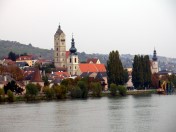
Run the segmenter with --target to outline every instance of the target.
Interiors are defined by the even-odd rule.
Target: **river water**
[[[0,104],[0,132],[118,132],[176,132],[176,95],[149,95],[147,96],[129,96],[117,98],[112,98],[104,97],[96,99],[78,100],[54,101],[47,102],[29,103],[21,102],[10,104]]]

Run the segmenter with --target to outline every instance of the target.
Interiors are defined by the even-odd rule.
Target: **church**
[[[154,48],[153,56],[151,62],[151,72],[152,74],[157,73],[159,72],[158,61],[157,62],[158,58],[157,60],[157,54],[155,49]]]
[[[75,48],[75,44],[73,36],[72,37],[71,43],[71,47],[68,52],[67,50],[66,52],[66,37],[64,33],[61,29],[61,28],[60,24],[54,36],[54,64],[56,68],[66,68],[68,73],[71,75],[77,75],[78,68],[79,66],[79,62],[78,58],[77,49]]]
[[[75,46],[75,41],[72,35],[71,46],[69,50],[70,51],[66,51],[66,36],[64,32],[62,30],[60,24],[54,36],[54,64],[57,69],[64,69],[65,72],[69,74],[70,78],[71,76],[75,77],[76,76],[94,78],[100,80],[101,84],[103,85],[105,90],[107,90],[107,75],[105,65],[100,63],[99,59],[96,58],[90,59],[87,60],[87,63],[79,63],[79,60],[77,50]],[[61,71],[63,70],[59,70],[59,73],[63,72]]]

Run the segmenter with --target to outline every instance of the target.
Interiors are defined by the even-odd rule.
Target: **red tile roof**
[[[54,72],[54,74],[58,76],[62,76],[69,77],[71,75],[67,72]]]
[[[31,82],[43,82],[41,76],[39,69],[36,69],[34,72],[33,76],[32,77]]]
[[[106,72],[106,69],[104,64],[79,64],[79,69],[80,67],[81,72]]]

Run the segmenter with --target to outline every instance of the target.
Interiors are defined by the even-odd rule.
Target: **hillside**
[[[0,57],[1,59],[6,56],[8,56],[8,53],[11,51],[17,54],[24,54],[22,53],[32,54],[39,57],[40,56],[43,58],[49,59],[53,60],[53,50],[43,49],[37,48],[39,47],[34,47],[30,44],[26,45],[15,41],[8,41],[0,40]],[[164,69],[175,71],[176,73],[176,58],[170,58],[159,56],[158,55],[158,59],[160,70],[166,70]],[[80,62],[84,62],[88,59],[86,58],[96,58],[100,59],[101,63],[107,64],[106,63],[108,59],[108,54],[87,54],[84,52],[79,53],[78,51],[78,54]],[[134,55],[127,54],[123,54],[120,56],[123,66],[126,67],[132,67],[132,63]],[[152,55],[148,55],[150,56],[151,59],[152,57]]]
[[[38,56],[40,56],[44,58],[52,58],[53,54],[53,51],[51,50],[43,49],[37,48],[39,47],[34,47],[30,44],[28,45],[22,44],[18,42],[14,41],[8,41],[0,40],[0,58],[2,59],[4,57],[8,56],[8,53],[11,51],[17,54],[24,54],[22,53],[32,54]]]

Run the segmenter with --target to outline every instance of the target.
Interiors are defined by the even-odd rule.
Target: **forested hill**
[[[31,44],[25,45],[27,44],[22,44],[18,42],[14,41],[8,41],[0,40],[0,58],[2,59],[4,57],[8,56],[8,53],[12,51],[13,52],[17,54],[24,54],[22,53],[32,54],[37,56],[41,56],[45,58],[49,58],[48,59],[52,57],[53,55],[53,51],[51,50],[45,49],[41,49],[37,47],[33,47]]]
[[[0,59],[4,58],[2,57],[7,57],[9,52],[11,51],[17,54],[24,54],[22,53],[32,54],[39,57],[40,56],[43,58],[49,59],[53,60],[53,50],[43,49],[41,49],[37,47],[33,47],[32,44],[27,44],[29,45],[18,43],[20,42],[12,41],[8,41],[0,40]],[[160,70],[166,70],[164,69],[176,71],[176,60],[175,58],[171,58],[163,57],[159,56],[158,58]],[[101,63],[107,64],[106,63],[108,58],[108,54],[97,54],[99,53],[93,54],[87,54],[84,52],[78,52],[78,54],[80,62],[84,62],[88,59],[86,58],[96,58],[100,59]],[[132,67],[132,61],[134,57],[134,55],[127,54],[123,54],[120,56],[123,66],[126,67]],[[151,56],[150,54],[150,58],[152,58],[152,55]],[[151,50],[151,54],[152,54],[153,50],[152,52]],[[79,47],[78,48],[79,50]]]

